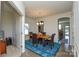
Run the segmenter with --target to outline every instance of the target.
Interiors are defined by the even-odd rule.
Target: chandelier
[[[40,21],[35,24],[39,25],[43,25],[45,23],[42,21]]]

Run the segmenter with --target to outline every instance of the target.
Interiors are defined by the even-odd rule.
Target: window
[[[59,30],[61,30],[61,24],[59,24]]]
[[[25,29],[24,27],[25,31],[24,33],[26,34],[24,35],[28,35],[28,32],[29,26],[26,22],[25,24]]]

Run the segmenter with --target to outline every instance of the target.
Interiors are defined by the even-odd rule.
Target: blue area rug
[[[31,42],[28,40],[26,40],[25,43],[25,48],[30,50],[33,51],[33,52],[38,54],[43,57],[51,57],[56,56],[57,51],[58,52],[61,45],[60,44],[55,42],[54,45],[55,46],[51,49],[50,50],[50,46],[46,45],[48,46],[43,47],[43,46],[39,44],[38,46],[33,46]]]

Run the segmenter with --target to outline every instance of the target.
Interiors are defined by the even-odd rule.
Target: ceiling
[[[56,14],[61,13],[68,12],[66,11],[71,11],[72,10],[72,6],[73,2],[71,1],[27,1],[23,2],[26,8],[25,12],[26,10],[26,16],[29,17],[44,17]]]

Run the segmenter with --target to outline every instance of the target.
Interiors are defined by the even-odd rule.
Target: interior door
[[[70,25],[69,18],[63,18],[59,19],[59,30],[62,30],[63,34],[63,40],[66,48],[68,48],[68,47],[70,44]]]
[[[70,44],[70,26],[69,22],[66,22],[62,25],[64,25],[64,36],[65,44]]]

